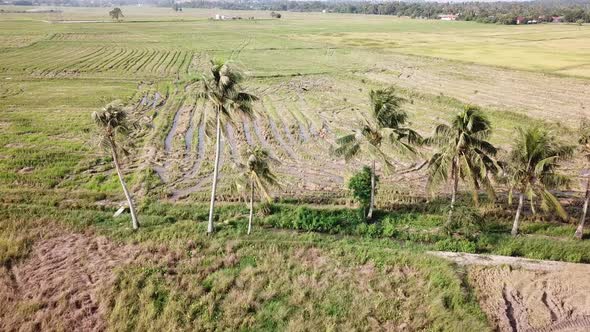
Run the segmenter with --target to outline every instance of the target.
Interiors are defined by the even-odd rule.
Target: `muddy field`
[[[106,238],[74,233],[67,233],[47,240],[39,241],[27,259],[11,267],[1,267],[0,276],[0,331],[46,331],[55,330],[102,331],[106,329],[106,323],[103,316],[106,303],[101,297],[101,292],[111,286],[114,276],[114,270],[124,266],[138,257],[140,251],[133,247],[116,245]]]
[[[547,261],[538,261],[511,257],[453,253],[435,253],[436,255],[448,258],[467,267],[468,282],[474,289],[479,302],[490,322],[498,331],[549,332],[581,332],[590,330],[590,265]]]

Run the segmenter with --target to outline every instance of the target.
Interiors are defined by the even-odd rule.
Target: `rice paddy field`
[[[558,24],[514,26],[423,20],[396,17],[285,12],[282,19],[271,19],[269,12],[187,9],[177,13],[168,8],[121,7],[125,16],[120,23],[110,20],[107,8],[62,8],[52,13],[10,13],[27,7],[0,6],[0,93],[0,263],[0,330],[36,329],[161,330],[330,330],[449,331],[540,328],[590,315],[587,306],[568,304],[573,295],[542,314],[549,318],[528,321],[501,305],[481,306],[486,291],[467,283],[473,271],[424,254],[427,249],[450,250],[437,232],[443,222],[443,214],[427,207],[425,171],[383,175],[376,202],[391,224],[368,225],[342,222],[337,231],[296,223],[314,215],[296,204],[327,210],[336,219],[347,218],[352,203],[344,186],[347,179],[365,163],[362,158],[348,164],[329,153],[336,139],[362,121],[369,110],[369,90],[394,86],[402,97],[412,126],[425,136],[469,103],[485,110],[494,127],[492,142],[507,151],[517,128],[540,123],[568,141],[581,118],[590,115],[590,26]],[[208,125],[212,112],[197,94],[195,81],[215,58],[230,58],[247,74],[245,89],[259,97],[254,119],[243,118],[224,128],[219,199],[222,203],[219,234],[212,240],[203,235],[206,212],[202,203],[209,199],[215,145]],[[91,113],[113,100],[123,100],[147,126],[138,134],[132,154],[124,163],[125,175],[138,201],[144,228],[132,233],[127,217],[111,217],[124,199],[111,160],[96,145]],[[558,223],[552,215],[526,218],[522,238],[513,241],[492,232],[474,243],[454,250],[590,263],[588,243],[571,241],[575,220]],[[231,178],[246,146],[260,145],[281,162],[276,170],[284,185],[275,194],[282,204],[273,216],[256,215],[264,229],[245,239],[243,225],[246,213],[239,194],[230,191]],[[47,269],[50,280],[37,292],[52,295],[40,299],[23,291],[37,284],[35,263]],[[489,228],[506,233],[511,212],[489,206],[498,220]],[[413,157],[394,160],[399,171],[422,165],[430,150]],[[519,290],[499,288],[507,302],[517,307]],[[583,160],[577,160],[563,167],[574,178],[579,174]],[[217,14],[242,17],[235,20],[211,20]],[[78,254],[67,271],[60,262]],[[475,271],[493,281],[495,271]],[[581,184],[575,179],[572,190],[575,196]],[[95,265],[77,264],[86,259]],[[90,281],[78,277],[87,272]]]
[[[256,106],[258,117],[229,130],[225,143],[224,161],[236,158],[245,145],[259,144],[270,149],[274,156],[286,161],[281,167],[295,191],[339,192],[350,167],[330,157],[327,148],[335,137],[350,129],[348,125],[362,120],[370,89],[395,84],[409,102],[405,105],[413,124],[424,134],[428,134],[436,123],[445,120],[466,102],[489,108],[496,127],[494,142],[509,143],[514,128],[529,121],[550,121],[565,126],[576,123],[585,113],[590,88],[585,78],[590,56],[588,27],[571,25],[493,26],[464,22],[429,21],[387,17],[309,13],[288,13],[284,19],[272,20],[267,12],[225,12],[191,9],[178,13],[162,8],[128,7],[123,22],[112,22],[101,8],[65,9],[60,13],[2,13],[0,73],[2,144],[1,180],[3,188],[19,184],[47,189],[89,187],[99,190],[117,189],[114,182],[91,170],[101,166],[100,158],[88,144],[91,140],[89,113],[109,100],[120,99],[140,106],[146,115],[153,118],[154,132],[147,135],[143,152],[136,156],[137,169],[157,172],[163,194],[178,197],[196,196],[206,187],[211,166],[212,147],[203,127],[207,112],[188,90],[185,82],[203,72],[210,59],[232,57],[249,75],[248,87],[262,99]],[[217,13],[245,18],[241,20],[214,21],[210,19]],[[400,167],[409,167],[414,161],[400,161]]]

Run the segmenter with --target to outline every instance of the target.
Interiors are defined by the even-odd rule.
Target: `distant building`
[[[516,19],[516,24],[526,24],[526,22],[527,22],[525,17],[521,16],[517,16]]]
[[[564,19],[564,17],[562,16],[554,16],[551,18],[551,22],[554,23],[562,23]]]
[[[438,15],[438,17],[440,20],[447,21],[455,21],[457,19],[457,15],[451,14],[440,14],[442,15]]]

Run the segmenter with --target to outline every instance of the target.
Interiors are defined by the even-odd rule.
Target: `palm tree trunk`
[[[219,165],[221,145],[221,129],[220,110],[217,110],[216,115],[216,142],[215,159],[213,180],[211,192],[210,206],[208,224],[207,233],[212,234],[214,230],[213,220],[216,194],[217,184],[218,179]]]
[[[452,179],[453,183],[452,186],[452,190],[451,203],[447,221],[448,225],[451,221],[456,201],[456,197],[458,188],[458,173],[456,163],[454,159],[453,162],[451,172]]]
[[[372,163],[371,174],[371,190],[370,203],[369,210],[367,215],[367,219],[372,219],[374,207],[375,197],[375,161],[374,159]]]
[[[253,217],[253,207],[254,189],[254,182],[255,181],[251,180],[251,184],[250,201],[250,208],[249,219],[247,235],[251,234]]]
[[[135,230],[139,228],[139,223],[137,217],[135,208],[133,200],[128,190],[122,173],[120,167],[117,153],[113,148],[112,152],[113,160],[118,176],[129,206],[130,212],[132,219],[132,228]]]
[[[520,192],[519,197],[519,201],[518,206],[515,217],[514,222],[511,233],[512,237],[518,235],[519,224],[520,222],[520,217],[522,209],[524,202],[524,194]]]
[[[582,215],[574,236],[579,239],[582,239],[583,235],[583,232],[588,206],[590,199],[590,178],[588,178],[586,187],[585,200],[584,202]]]

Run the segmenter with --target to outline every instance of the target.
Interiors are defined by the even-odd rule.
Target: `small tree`
[[[109,11],[109,14],[110,16],[113,20],[120,21],[124,16],[122,11],[119,7],[115,7],[113,10]]]
[[[269,202],[273,201],[269,192],[270,186],[278,187],[279,185],[276,175],[272,173],[270,166],[273,163],[278,163],[278,161],[270,157],[269,151],[257,146],[246,149],[244,156],[246,160],[245,165],[237,165],[241,170],[234,183],[235,186],[238,191],[249,191],[249,218],[247,234],[251,234],[253,218],[255,190],[257,191]]]
[[[580,125],[579,129],[578,140],[580,152],[586,160],[590,162],[590,123],[587,119],[583,119]],[[587,175],[585,194],[585,196],[582,213],[579,224],[577,228],[574,236],[579,239],[582,239],[585,221],[586,216],[590,199],[590,176]]]
[[[280,13],[272,11],[270,15],[271,15],[272,18],[276,18],[279,19],[283,16]]]
[[[112,102],[100,111],[92,112],[92,118],[98,127],[98,141],[100,146],[106,151],[110,152],[123,190],[127,200],[132,219],[132,225],[133,229],[138,229],[139,225],[133,200],[124,180],[120,165],[120,153],[127,155],[130,153],[127,147],[129,135],[133,127],[128,120],[127,114],[119,102]]]
[[[348,189],[350,190],[353,197],[360,205],[363,212],[363,217],[367,216],[366,215],[366,211],[370,206],[372,201],[372,197],[376,189],[379,180],[379,176],[373,176],[373,172],[370,167],[366,166],[362,166],[364,167],[358,172],[351,177],[348,182]]]

